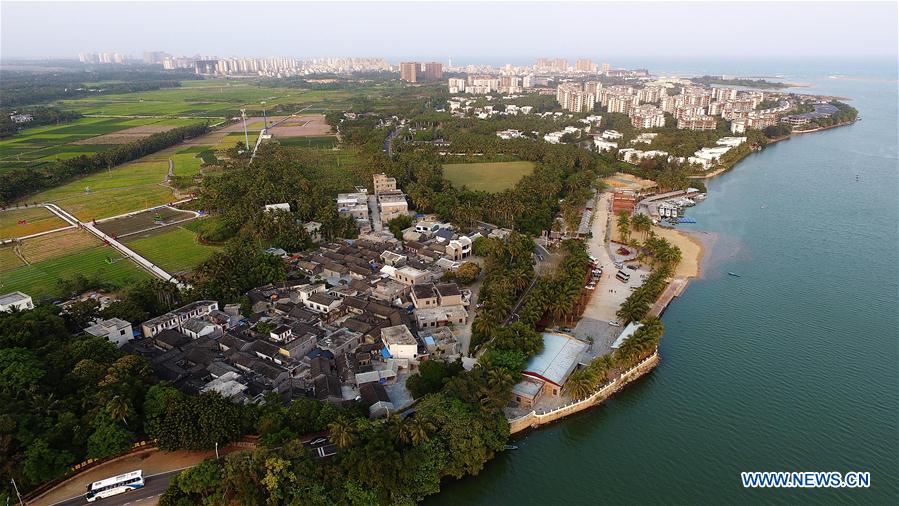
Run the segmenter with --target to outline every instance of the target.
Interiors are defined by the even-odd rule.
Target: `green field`
[[[222,80],[204,80],[200,81],[183,81],[181,88],[171,88],[152,91],[121,94],[61,101],[56,104],[63,108],[78,111],[84,114],[91,114],[117,116],[142,116],[216,117],[224,118],[238,115],[240,107],[246,107],[248,115],[262,115],[261,101],[265,101],[267,110],[279,104],[313,104],[325,100],[341,100],[350,97],[352,93],[345,91],[319,91],[290,88],[272,88],[259,86],[251,83]]]
[[[35,263],[29,266],[22,266],[6,272],[0,272],[0,290],[4,293],[18,290],[30,295],[37,300],[58,295],[57,280],[70,278],[77,273],[90,278],[97,275],[105,282],[120,286],[150,277],[148,273],[126,258],[107,264],[107,257],[118,259],[122,256],[112,248],[105,246],[97,246],[70,255]],[[4,252],[0,257],[4,260],[9,256]]]
[[[334,136],[312,136],[308,137],[275,137],[274,139],[282,145],[288,147],[300,147],[323,148],[331,148],[335,146],[337,142],[337,138]]]
[[[512,187],[523,177],[531,173],[534,168],[534,163],[527,161],[517,161],[513,162],[443,164],[443,171],[445,179],[449,180],[453,185],[459,188],[464,186],[471,190],[490,192],[499,192]]]
[[[195,175],[199,174],[202,161],[196,154],[179,152],[170,157],[174,165],[174,176],[182,176]]]
[[[67,223],[53,214],[43,207],[32,207],[28,208],[10,209],[0,212],[0,239],[9,239],[33,234],[67,226]],[[21,224],[19,222],[24,220],[27,223]]]
[[[39,166],[57,159],[65,159],[83,155],[91,155],[114,147],[114,145],[78,145],[70,143],[106,134],[113,133],[133,127],[149,125],[165,125],[174,127],[197,123],[197,120],[181,119],[127,118],[82,118],[62,125],[51,125],[25,129],[11,137],[0,141],[0,171],[13,168],[25,168]]]
[[[129,237],[127,241],[128,246],[155,264],[173,274],[191,270],[220,248],[198,244],[195,232],[179,227],[171,227],[162,230]]]
[[[28,199],[37,202],[54,202],[83,221],[113,216],[170,202],[173,200],[172,189],[160,185],[168,172],[168,156],[175,152],[169,149],[166,154],[161,153],[119,166],[109,171],[99,172],[32,196]]]

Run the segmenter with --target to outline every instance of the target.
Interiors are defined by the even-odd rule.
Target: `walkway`
[[[126,257],[131,259],[140,266],[161,279],[175,283],[180,288],[186,288],[187,286],[179,281],[171,274],[160,268],[112,237],[98,229],[93,223],[85,222],[81,222],[71,214],[54,204],[44,204],[47,209],[68,223],[81,227],[104,241],[124,255]]]

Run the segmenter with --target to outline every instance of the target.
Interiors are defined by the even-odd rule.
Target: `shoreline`
[[[787,140],[791,139],[795,136],[827,130],[855,124],[859,119],[856,120],[823,127],[819,127],[811,130],[799,130],[793,131],[788,135],[775,138],[769,139],[767,143],[762,149],[763,150],[769,146]],[[733,169],[747,157],[757,151],[751,151],[743,157],[735,161],[728,166],[722,167],[708,173],[687,176],[688,179],[710,179]]]
[[[652,229],[655,233],[680,249],[682,254],[682,259],[659,298],[653,302],[649,314],[660,317],[673,300],[683,294],[691,279],[700,279],[708,266],[708,254],[718,239],[715,233],[698,230],[681,230],[653,225]],[[526,414],[515,418],[506,417],[510,425],[510,437],[563,419],[568,416],[600,404],[632,382],[654,370],[661,360],[658,346],[651,356],[643,361],[614,381],[600,388],[585,399],[574,400],[561,407],[549,411],[539,412],[533,410]],[[789,135],[770,140],[766,146],[791,138],[795,135],[820,131],[854,124],[857,120],[807,131],[793,132]],[[609,218],[609,227],[606,231],[606,245],[621,244],[617,239],[617,222]],[[713,177],[735,168],[754,151],[750,151],[747,155],[712,173],[698,177],[704,179]]]

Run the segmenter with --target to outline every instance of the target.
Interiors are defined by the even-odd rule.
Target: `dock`
[[[671,281],[657,300],[650,309],[648,314],[652,316],[660,317],[663,312],[674,298],[680,296],[686,288],[689,282],[689,278],[676,278]]]

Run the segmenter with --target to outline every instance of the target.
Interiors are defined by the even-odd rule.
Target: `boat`
[[[741,277],[740,275],[733,272],[728,272],[728,275],[736,277]]]
[[[505,445],[504,448],[504,450],[517,450],[518,448],[518,446],[512,445]]]

